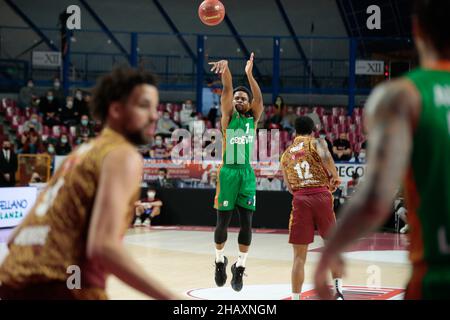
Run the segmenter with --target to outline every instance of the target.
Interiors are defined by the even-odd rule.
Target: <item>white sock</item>
[[[292,293],[292,300],[300,300],[300,298],[301,294],[297,293]]]
[[[222,249],[215,249],[216,256],[216,260],[214,261],[218,262],[222,262],[223,264],[224,260],[224,248]]]
[[[246,261],[248,253],[240,252],[239,250],[238,259],[236,265],[236,267],[243,267],[245,268]]]
[[[334,289],[335,293],[338,290],[342,295],[343,291],[343,282],[341,278],[335,278],[337,279],[333,279]]]

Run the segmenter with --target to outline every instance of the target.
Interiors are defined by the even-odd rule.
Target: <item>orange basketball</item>
[[[210,26],[214,26],[220,24],[223,20],[225,16],[225,7],[220,1],[216,0],[204,0],[200,5],[198,10],[198,14],[201,21],[206,25]]]

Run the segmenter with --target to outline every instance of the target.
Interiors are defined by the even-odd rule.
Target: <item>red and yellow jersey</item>
[[[329,187],[329,179],[326,169],[322,166],[322,161],[314,145],[314,138],[306,137],[297,137],[292,144],[283,154],[281,158],[281,165],[286,173],[288,182],[294,192],[301,189],[308,188]]]
[[[124,137],[110,129],[104,129],[100,135],[89,143],[83,144],[68,156],[49,182],[45,190],[41,193],[34,206],[22,223],[18,227],[9,243],[9,253],[0,267],[0,282],[11,287],[20,288],[30,284],[43,283],[53,281],[66,281],[70,274],[68,270],[74,266],[80,267],[82,286],[104,288],[106,279],[106,274],[96,262],[87,259],[86,254],[87,236],[103,160],[108,153],[117,148],[129,144]],[[134,203],[138,198],[140,190],[136,190],[136,195],[129,203],[129,212],[123,222],[123,230],[124,234],[131,221],[134,211]]]

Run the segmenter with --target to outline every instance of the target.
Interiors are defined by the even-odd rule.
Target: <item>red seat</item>
[[[339,134],[344,133],[348,132],[346,130],[346,126],[343,124],[337,124],[337,126]]]

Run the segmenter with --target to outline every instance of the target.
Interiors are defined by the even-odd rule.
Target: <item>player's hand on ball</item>
[[[246,74],[248,75],[252,75],[253,68],[254,62],[254,54],[252,51],[250,58],[247,62],[245,69]]]
[[[211,62],[207,64],[212,65],[212,67],[210,71],[214,72],[217,74],[222,74],[227,70],[228,66],[228,61],[226,60],[221,60],[217,62]]]

